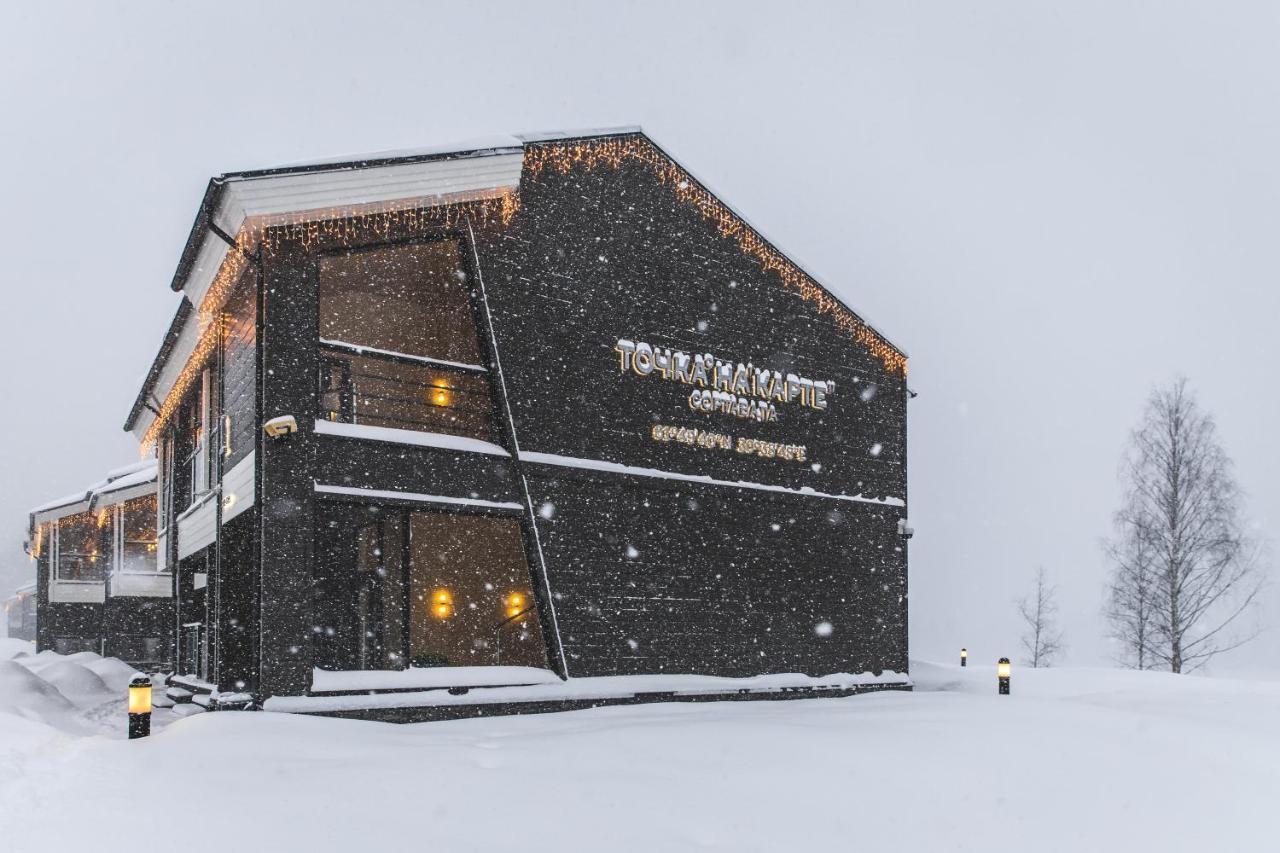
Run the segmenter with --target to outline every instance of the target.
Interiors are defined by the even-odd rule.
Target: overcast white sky
[[[1106,661],[1098,615],[1105,572],[1099,545],[1117,501],[1116,460],[1151,385],[1183,372],[1218,419],[1261,536],[1275,540],[1280,502],[1277,393],[1280,244],[1280,6],[1270,3],[794,3],[488,3],[309,3],[22,4],[8,10],[0,38],[0,234],[7,263],[0,277],[3,371],[0,377],[0,588],[27,570],[20,548],[27,507],[76,489],[138,453],[120,427],[177,303],[167,286],[209,175],[342,153],[421,146],[497,133],[638,124],[912,355],[910,415],[912,655],[951,658],[962,644],[979,660],[1017,654],[1013,603],[1042,563],[1060,586],[1072,664]],[[1280,668],[1278,629],[1218,668]],[[1280,605],[1270,602],[1266,618],[1280,628]]]

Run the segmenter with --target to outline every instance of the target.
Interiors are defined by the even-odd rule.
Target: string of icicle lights
[[[258,246],[271,253],[285,242],[296,242],[308,249],[323,241],[345,243],[407,230],[411,232],[458,225],[467,217],[508,226],[520,210],[519,197],[508,190],[495,197],[426,207],[401,205],[379,209],[351,208],[299,212],[258,225],[246,225],[236,237],[236,246],[226,257],[197,312],[199,335],[197,344],[161,405],[142,442],[142,453],[147,455],[204,368],[221,337],[223,306]],[[681,202],[693,206],[706,219],[714,223],[721,235],[734,240],[742,252],[757,261],[763,270],[777,273],[784,285],[809,302],[883,362],[889,372],[906,376],[907,358],[800,269],[679,166],[641,136],[526,145],[523,165],[533,181],[547,168],[564,175],[577,168],[620,167],[625,163],[638,163],[649,169]]]
[[[519,208],[518,196],[513,191],[505,190],[496,196],[424,207],[421,202],[394,202],[378,208],[337,208],[299,212],[260,223],[247,223],[235,237],[235,246],[227,253],[196,313],[197,343],[161,404],[141,443],[141,455],[146,456],[151,453],[163,429],[172,421],[186,395],[195,384],[221,339],[225,320],[222,310],[258,247],[271,254],[286,242],[297,242],[308,250],[320,242],[344,244],[406,232],[412,233],[456,226],[469,218],[476,221],[509,224]]]
[[[603,165],[616,169],[628,162],[644,165],[684,203],[695,207],[704,218],[713,222],[722,236],[735,240],[741,251],[758,262],[763,270],[776,272],[786,286],[814,305],[820,313],[832,315],[838,325],[883,362],[887,370],[905,377],[907,369],[906,357],[772,246],[723,203],[703,187],[677,164],[642,136],[530,145],[526,147],[524,164],[530,177],[535,180],[547,168],[565,175],[576,168],[593,169]]]

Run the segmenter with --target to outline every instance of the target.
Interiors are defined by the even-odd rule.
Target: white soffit
[[[32,511],[33,522],[38,525],[88,511],[89,503],[87,498],[83,500],[46,509],[39,509]]]
[[[495,193],[518,186],[523,160],[522,152],[370,167],[286,174],[253,178],[231,178],[214,220],[229,234],[235,234],[246,219],[264,218],[269,224],[273,217],[288,215],[289,219],[300,213],[407,200],[433,201]]]
[[[314,221],[367,210],[372,212],[390,206],[399,209],[410,209],[496,196],[518,188],[523,165],[523,150],[514,150],[501,153],[360,168],[352,166],[337,169],[241,178],[229,178],[212,222],[227,235],[238,235],[246,223],[269,225],[293,221]],[[183,287],[183,296],[198,309],[231,247],[216,234],[205,232],[195,261]],[[194,349],[197,339],[197,311],[185,321],[182,333],[155,385],[153,396],[163,400]],[[144,408],[132,433],[141,440],[154,419],[154,414]]]
[[[193,352],[198,341],[198,321],[194,311],[186,319],[175,343],[159,375],[151,392],[151,399],[146,401],[149,405],[142,408],[133,428],[132,433],[138,441],[142,441],[155,418],[155,413],[150,406],[158,407],[173,386],[178,376]]]
[[[270,225],[293,221],[314,221],[366,210],[374,211],[393,203],[396,208],[409,209],[494,196],[518,188],[523,162],[523,151],[508,153],[363,168],[349,168],[228,180],[212,222],[227,235],[238,235],[245,224]],[[229,249],[225,241],[213,234],[206,234],[183,291],[194,306],[199,306]]]

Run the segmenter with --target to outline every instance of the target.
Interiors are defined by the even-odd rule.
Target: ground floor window
[[[106,639],[106,656],[115,657],[134,665],[152,665],[156,669],[166,662],[168,657],[168,645],[162,636],[119,635]]]
[[[333,504],[321,507],[317,517],[314,581],[316,623],[313,627],[317,665],[326,669],[402,669],[407,667],[501,665],[547,666],[546,651],[532,595],[532,581],[519,520],[508,517]]]
[[[74,637],[54,637],[53,648],[58,654],[67,655],[86,651],[98,653],[101,645],[100,640],[96,638]]]

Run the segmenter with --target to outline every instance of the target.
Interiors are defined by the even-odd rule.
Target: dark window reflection
[[[473,365],[482,364],[466,273],[462,265],[459,243],[455,240],[439,240],[431,242],[386,246],[323,257],[319,263],[320,338],[397,353]]]
[[[546,666],[546,654],[532,594],[531,580],[519,522],[511,518],[341,505],[324,507],[318,516],[314,584],[317,624],[313,626],[317,665],[327,669],[398,669],[414,667],[501,665]]]

